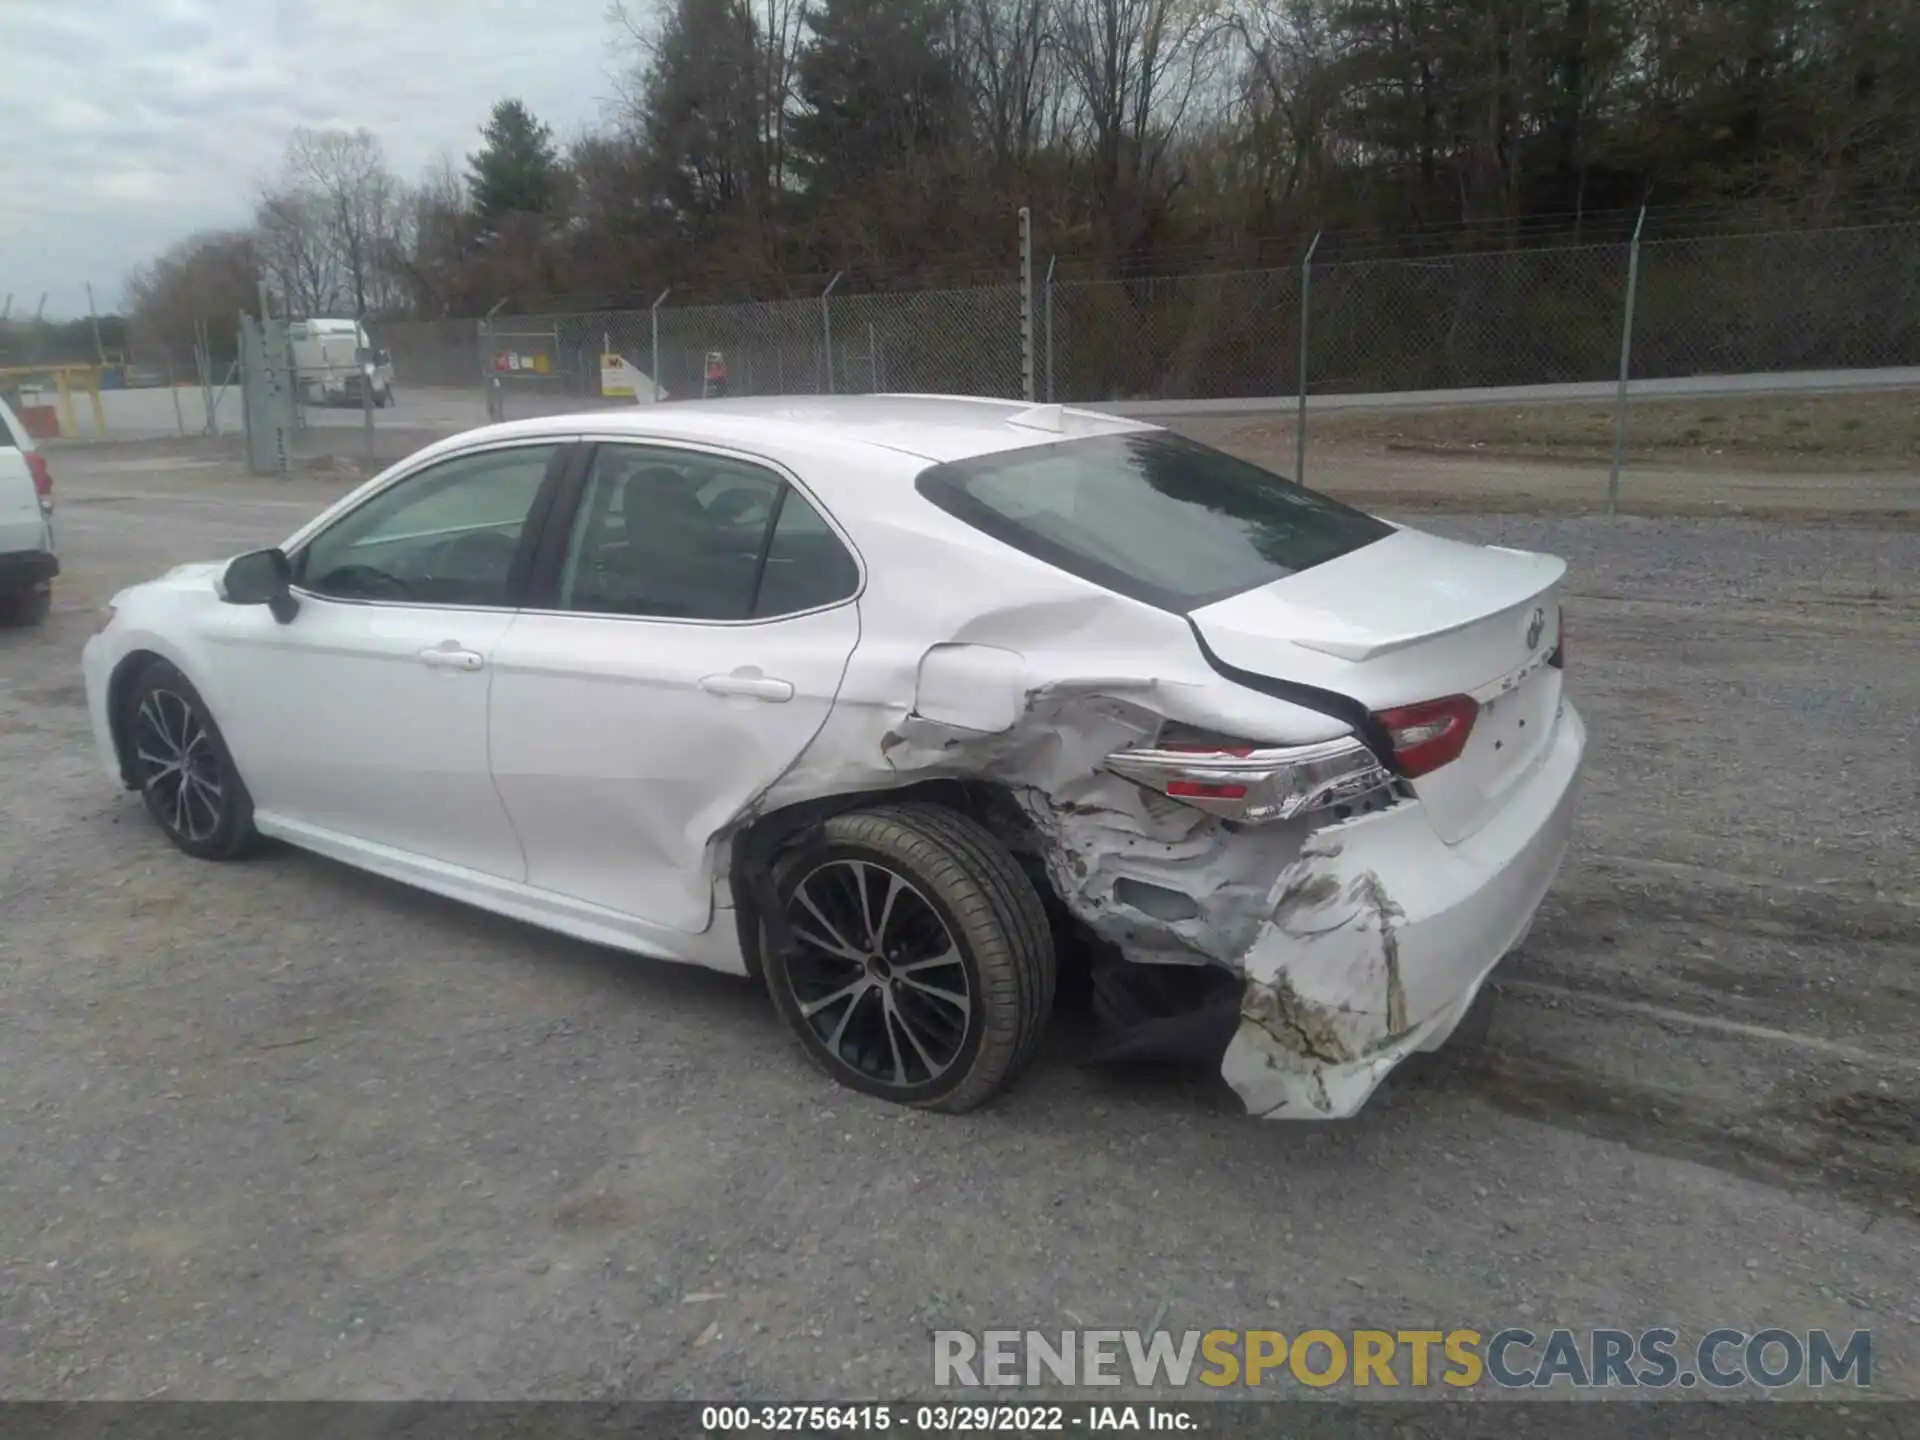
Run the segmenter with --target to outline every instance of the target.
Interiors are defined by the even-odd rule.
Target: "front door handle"
[[[477,652],[449,644],[418,651],[418,658],[430,668],[470,672],[482,669],[484,664],[483,656]]]
[[[765,676],[757,670],[743,669],[731,673],[709,675],[702,678],[699,683],[702,689],[713,694],[754,698],[774,703],[790,701],[794,693],[794,685],[784,680]]]

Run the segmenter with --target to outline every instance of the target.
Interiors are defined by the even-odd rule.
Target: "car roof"
[[[488,436],[536,436],[584,433],[705,442],[753,451],[785,451],[821,457],[850,446],[886,450],[937,463],[1086,436],[1148,431],[1159,428],[1139,421],[1077,408],[979,397],[891,394],[840,396],[778,396],[688,401],[594,410],[488,426]],[[461,439],[470,443],[479,436],[472,431]]]

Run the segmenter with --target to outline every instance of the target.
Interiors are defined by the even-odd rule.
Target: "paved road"
[[[1630,397],[1646,398],[1900,390],[1920,388],[1920,367],[1672,378],[1631,382]],[[1432,408],[1469,405],[1613,400],[1617,389],[1612,382],[1398,392],[1389,394],[1312,394],[1308,400],[1308,412]],[[206,404],[199,390],[148,389],[105,393],[109,439],[141,440],[205,432]],[[487,422],[483,391],[402,386],[393,409],[374,412],[375,429],[441,429],[449,433]],[[1094,403],[1089,407],[1145,418],[1188,416],[1261,415],[1296,410],[1297,396]],[[595,402],[584,397],[522,392],[509,396],[510,417],[591,407]],[[307,409],[307,424],[323,431],[359,429],[365,423],[360,411]],[[216,407],[221,433],[238,434],[242,425],[238,392],[229,388]],[[76,410],[83,427],[92,424],[83,404]]]
[[[1631,399],[1693,398],[1903,390],[1920,388],[1920,367],[1786,372],[1632,380],[1628,388]],[[1309,394],[1308,411],[1419,409],[1496,404],[1612,401],[1617,395],[1617,383],[1608,381],[1360,394]],[[1136,401],[1095,404],[1091,408],[1139,417],[1267,414],[1297,410],[1298,395],[1244,398]]]
[[[1475,539],[1560,551],[1573,565],[1572,686],[1595,735],[1591,777],[1573,856],[1523,954],[1507,969],[1484,1068],[1448,1082],[1396,1078],[1355,1123],[1302,1128],[1245,1121],[1209,1075],[1107,1075],[1082,1068],[1084,1022],[1063,1013],[1036,1069],[1003,1104],[959,1120],[902,1111],[840,1091],[809,1068],[749,985],[561,940],[288,851],[230,867],[186,861],[98,771],[86,731],[75,661],[97,603],[164,566],[280,539],[341,487],[309,479],[267,486],[190,455],[157,464],[102,448],[62,458],[60,523],[68,568],[47,630],[0,637],[0,1229],[0,1392],[13,1396],[836,1396],[926,1393],[932,1326],[1386,1327],[1651,1325],[1872,1329],[1878,1392],[1920,1398],[1920,1066],[1920,859],[1913,771],[1920,673],[1888,658],[1920,651],[1920,558],[1911,532],[1751,523],[1448,515],[1419,522]]]

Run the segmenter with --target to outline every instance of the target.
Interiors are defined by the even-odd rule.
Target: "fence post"
[[[363,421],[363,438],[366,457],[371,459],[375,451],[373,407],[374,367],[371,358],[371,336],[365,330],[365,315],[362,311],[356,321],[359,332],[356,336],[355,362],[360,371]],[[369,343],[364,354],[358,342],[363,336]]]
[[[1023,398],[1029,405],[1035,402],[1034,331],[1031,215],[1030,207],[1023,206],[1018,210],[1019,228],[1019,266],[1021,297],[1020,330]]]
[[[1607,495],[1607,515],[1617,515],[1626,426],[1631,348],[1641,237],[1647,210],[1642,204],[1630,244],[1628,276],[1624,310],[1613,444]]]
[[[1295,484],[1306,485],[1305,470],[1309,344],[1311,265],[1322,234],[1317,231],[1302,261],[1302,282],[1300,320],[1300,340],[1296,432],[1296,465]]]
[[[219,432],[213,385],[209,332],[205,320],[195,320],[195,348],[196,368],[200,381],[202,403],[205,417],[204,434],[218,438]]]
[[[1045,323],[1046,402],[1050,404],[1055,402],[1054,352],[1053,281],[1057,256],[1050,254],[1043,288]]]
[[[249,358],[257,342],[253,336],[251,318],[241,311],[236,334],[236,351],[245,372],[242,378],[241,409],[243,448],[250,474],[264,473],[256,448],[254,410],[260,401],[257,377],[251,373],[259,368],[257,362]],[[214,413],[210,384],[202,389],[209,417]],[[205,322],[195,320],[196,347],[202,347],[200,336]],[[211,373],[202,351],[202,378]]]
[[[651,339],[651,367],[650,382],[653,388],[649,401],[656,402],[665,398],[660,371],[659,309],[671,292],[671,287],[666,287],[653,303],[650,309]]]
[[[184,421],[170,346],[163,351],[166,363],[168,389],[172,397],[176,416],[176,425],[180,437],[185,437]]]
[[[845,272],[837,272],[822,292],[821,298],[825,367],[824,394],[834,394],[836,389],[832,343],[832,334],[829,299]]]
[[[869,350],[870,394],[880,394],[879,374],[877,352],[877,335],[875,325],[869,321]]]
[[[480,324],[482,377],[486,392],[487,416],[490,423],[504,420],[504,397],[498,372],[492,366],[490,351],[493,318],[507,302],[507,297],[503,297],[490,308]]]

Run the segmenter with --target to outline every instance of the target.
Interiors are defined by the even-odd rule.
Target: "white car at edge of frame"
[[[46,621],[51,605],[51,582],[61,571],[54,546],[53,521],[54,507],[52,477],[45,456],[40,453],[34,439],[4,400],[0,398],[0,625],[34,626]]]
[[[1304,1120],[1351,1116],[1400,1061],[1447,1041],[1500,960],[1520,943],[1566,852],[1586,741],[1565,693],[1559,559],[1438,538],[1377,519],[1157,426],[1071,408],[933,395],[697,402],[494,425],[427,447],[332,506],[277,548],[176,570],[118,594],[83,654],[91,720],[105,765],[188,855],[229,860],[264,835],[555,931],[641,954],[760,977],[809,1056],[845,1086],[915,1106],[962,1112],[1006,1089],[1037,1049],[1062,969],[1085,974],[1120,1055],[1198,1035],[1251,1113]]]

